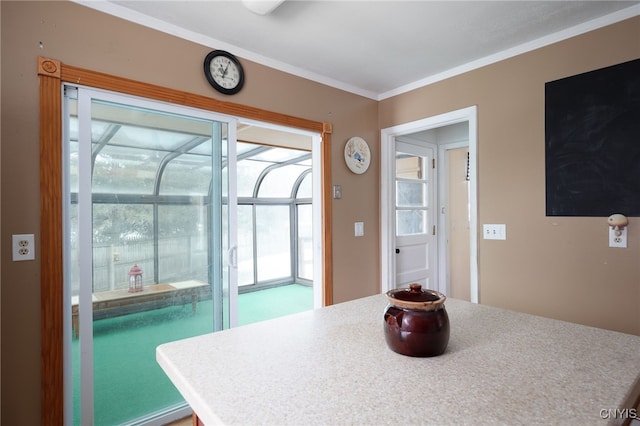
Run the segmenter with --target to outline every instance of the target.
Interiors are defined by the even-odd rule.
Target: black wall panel
[[[545,122],[546,216],[608,216],[614,213],[621,213],[627,216],[640,216],[640,59],[570,77],[546,83],[545,88]]]

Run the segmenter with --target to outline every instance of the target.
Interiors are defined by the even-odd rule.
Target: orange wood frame
[[[331,167],[331,123],[313,121],[251,107],[105,74],[64,64],[57,60],[39,57],[38,66],[40,105],[40,135],[41,269],[41,416],[43,425],[63,425],[63,295],[62,174],[62,84],[66,82],[83,85],[226,114],[242,118],[252,119],[317,132],[322,136],[322,175],[323,283],[323,306],[331,305],[333,300],[332,275],[332,255],[331,232],[332,228]]]

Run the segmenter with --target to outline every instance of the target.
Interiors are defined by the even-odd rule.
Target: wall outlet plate
[[[627,227],[619,230],[620,235],[616,235],[616,231],[613,227],[609,226],[609,247],[622,248],[627,248]]]
[[[483,224],[483,239],[506,240],[506,224]]]
[[[12,243],[13,261],[18,261],[35,260],[35,253],[34,234],[13,234],[12,237]]]

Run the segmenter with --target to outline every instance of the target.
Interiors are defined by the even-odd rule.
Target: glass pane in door
[[[396,236],[406,235],[425,234],[428,230],[429,188],[427,165],[429,158],[414,152],[398,149],[396,153],[396,180],[395,184],[396,202]]]
[[[417,182],[397,181],[396,186],[396,199],[397,206],[406,207],[425,207],[427,204],[427,187],[426,182]]]
[[[69,106],[68,183],[68,285],[72,302],[72,352],[74,424],[113,425],[142,420],[184,405],[183,399],[155,361],[155,349],[160,344],[213,331],[228,323],[228,313],[229,275],[226,271],[230,229],[225,215],[230,214],[226,173],[229,124],[207,119],[206,115],[158,108],[147,102],[106,95],[98,100],[80,90],[78,108],[72,99]]]
[[[398,210],[396,216],[396,222],[397,236],[401,236],[421,234],[425,234],[427,231],[427,212],[424,210]]]

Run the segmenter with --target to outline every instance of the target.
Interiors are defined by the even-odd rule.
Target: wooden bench
[[[93,320],[103,319],[162,308],[177,305],[184,305],[191,301],[193,314],[197,309],[197,302],[202,298],[209,298],[211,293],[209,284],[201,281],[192,280],[172,283],[148,285],[144,286],[143,291],[131,293],[126,289],[122,289],[93,293],[92,297],[93,305]],[[72,320],[73,336],[78,339],[79,331],[79,317],[78,296],[72,296]]]

